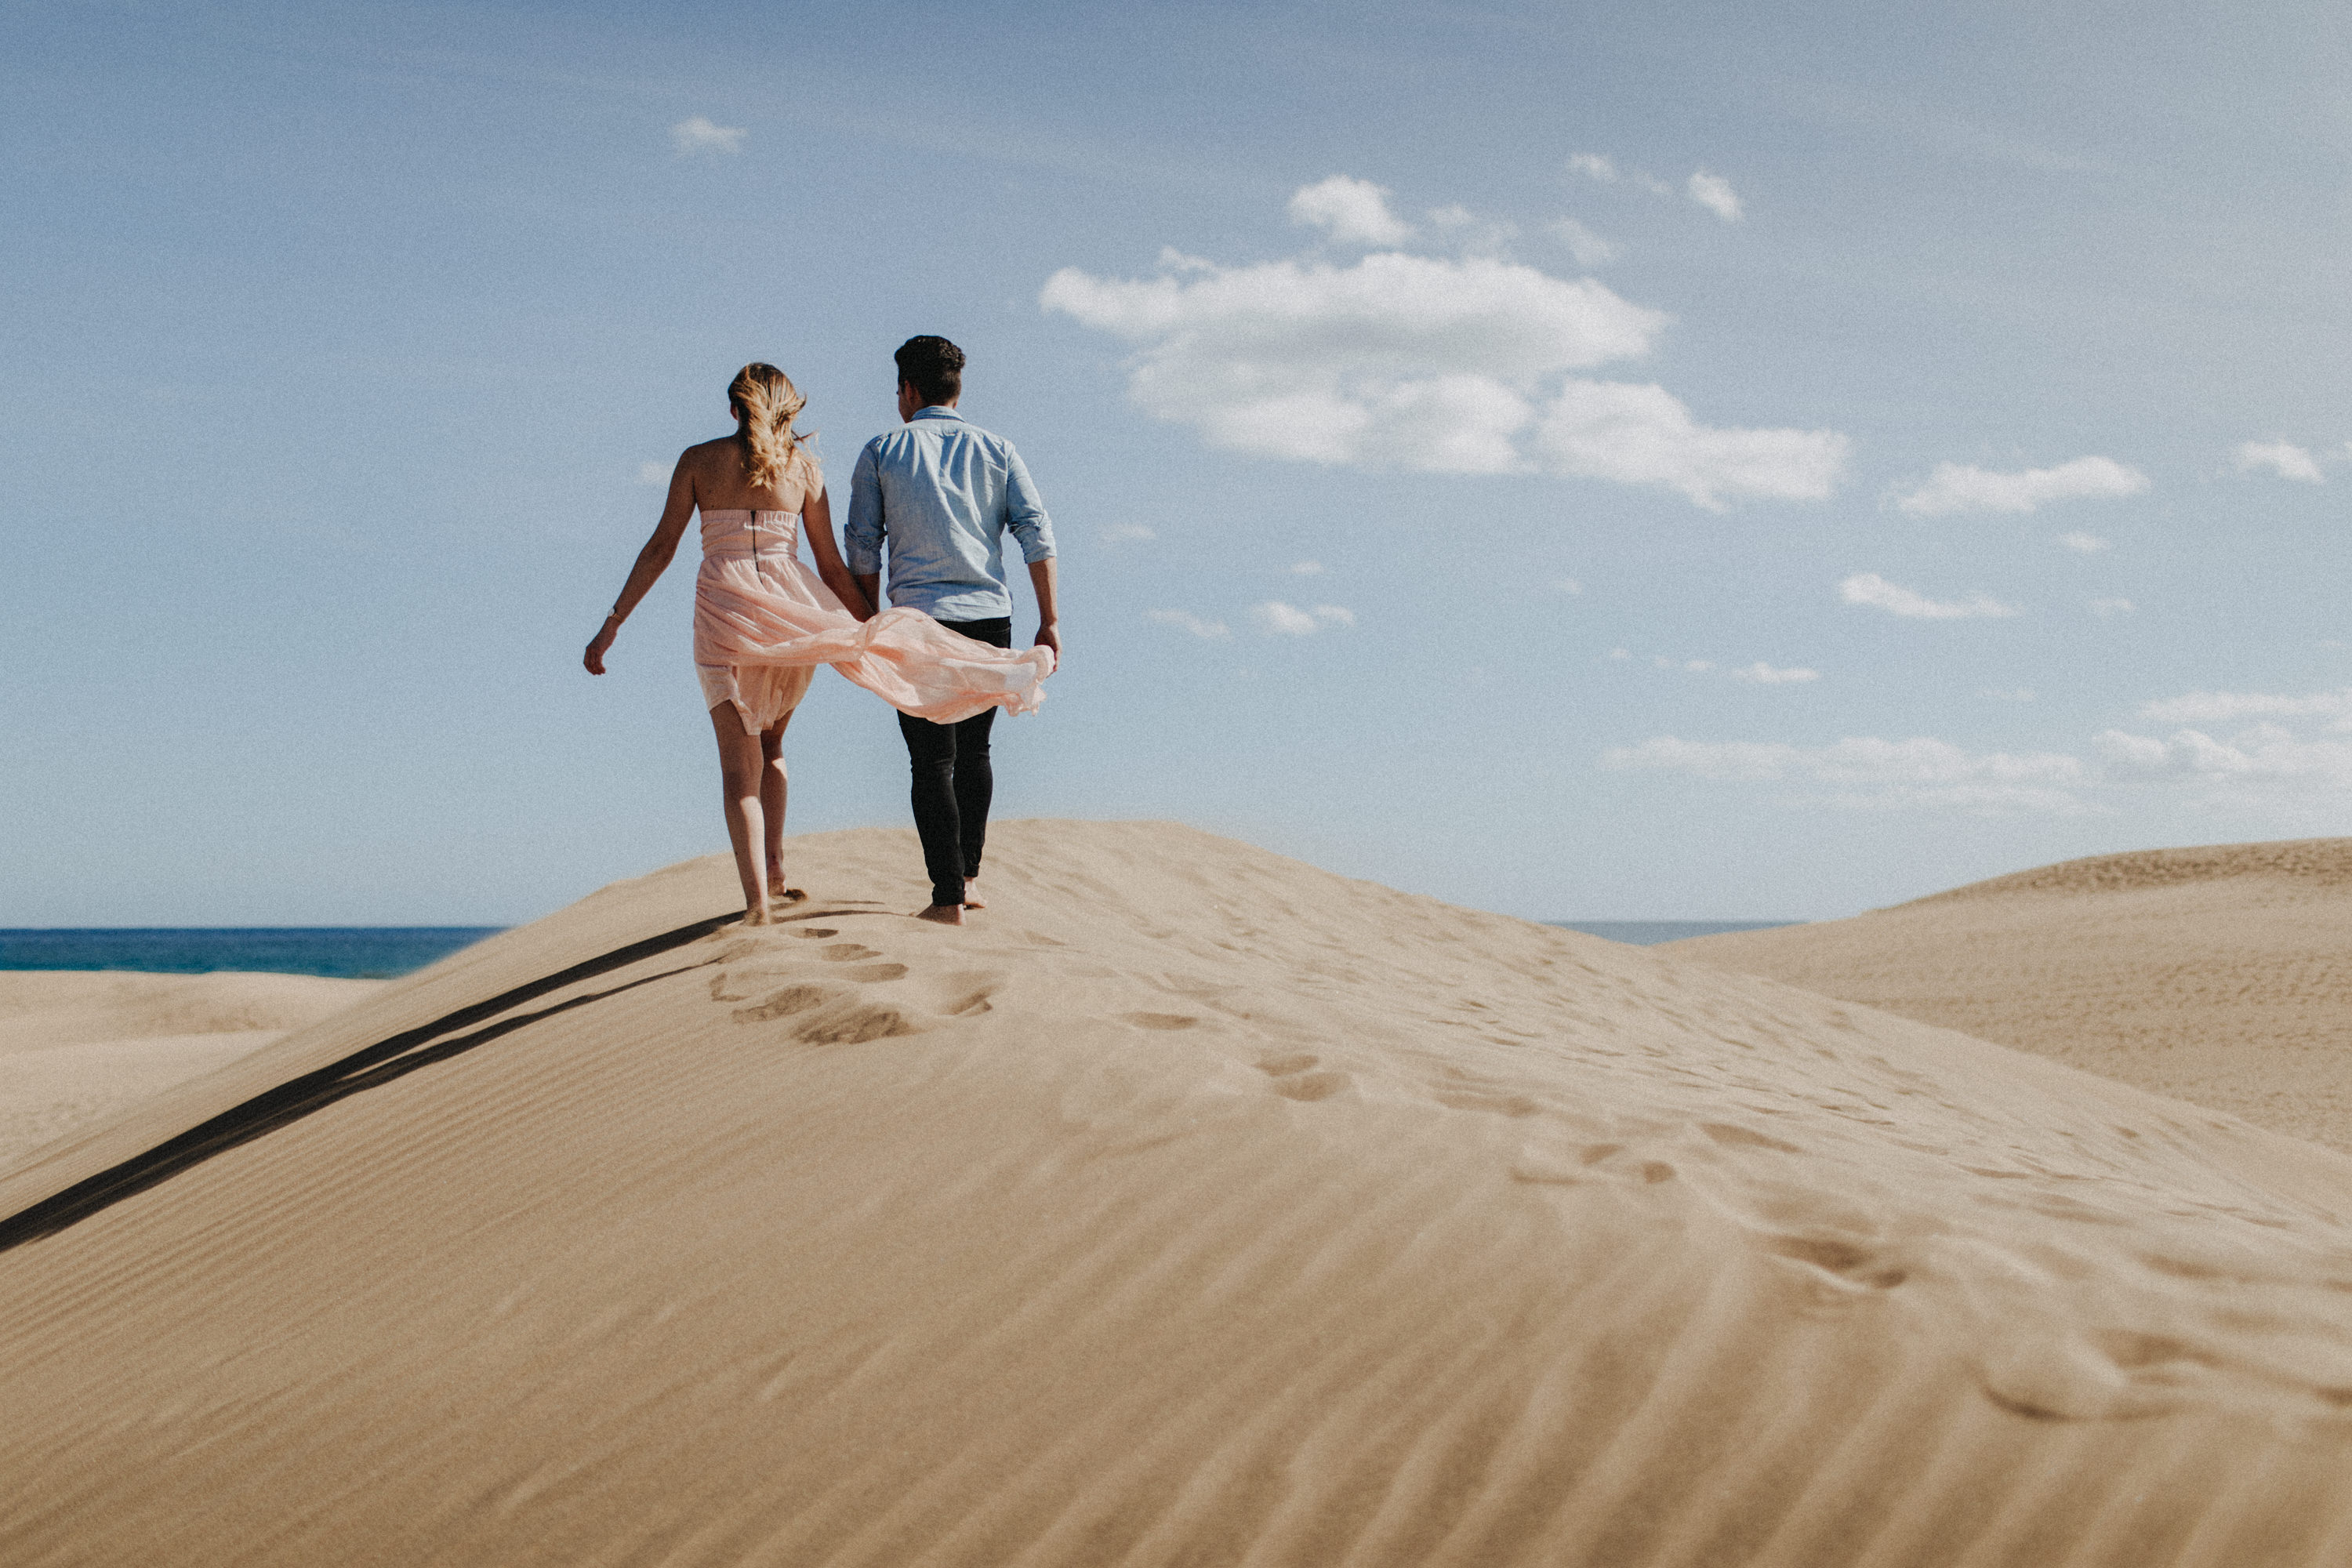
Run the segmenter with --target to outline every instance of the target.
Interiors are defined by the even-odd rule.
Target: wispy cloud
[[[1201,638],[1220,638],[1228,635],[1228,628],[1224,623],[1202,617],[1186,611],[1172,609],[1154,609],[1147,612],[1147,618],[1155,623],[1178,628]]]
[[[1812,804],[1873,807],[1945,807],[1988,813],[2023,811],[2072,813],[2090,809],[2078,792],[2089,774],[2080,759],[2062,753],[1972,752],[1939,739],[1923,736],[1899,742],[1854,736],[1823,746],[1751,742],[1698,742],[1668,736],[1603,752],[1603,764],[1613,769],[1674,772],[1710,780],[1797,783],[1826,787],[1828,795],[1811,797]]]
[[[639,463],[636,472],[636,479],[639,485],[666,488],[669,484],[672,474],[672,466],[655,461],[648,460]]]
[[[735,153],[740,152],[747,132],[744,129],[721,127],[704,116],[698,115],[672,125],[670,134],[675,150],[681,155],[696,153]]]
[[[1612,160],[1603,154],[1578,153],[1568,159],[1568,167],[1573,172],[1603,184],[1614,184],[1620,176]]]
[[[2226,722],[2252,718],[2266,719],[2322,717],[2348,721],[2346,727],[2352,727],[2352,688],[2296,696],[2244,692],[2190,692],[2179,697],[2143,703],[2141,714],[2162,723]]]
[[[2088,456],[2050,468],[2006,473],[1947,462],[1937,465],[1926,483],[1896,501],[1901,510],[1913,515],[1928,516],[1967,512],[2027,513],[2051,502],[2074,499],[2112,499],[2141,494],[2151,487],[2142,472],[2102,456]]]
[[[2021,687],[2007,689],[1986,689],[1978,693],[1980,697],[1990,700],[2011,702],[2031,702],[2036,700],[2036,693],[2032,689]]]
[[[1926,619],[1997,618],[2018,616],[2021,610],[1979,593],[1958,601],[1937,601],[1889,582],[1876,574],[1853,574],[1842,581],[1838,588],[1843,603],[1884,609],[1899,616]]]
[[[1551,585],[1556,592],[1570,596],[1580,595],[1584,591],[1583,585],[1579,580],[1570,577],[1561,577],[1553,580]]]
[[[1821,679],[1819,670],[1805,667],[1776,668],[1759,660],[1747,667],[1730,671],[1732,679],[1756,684],[1773,685],[1808,683]]]
[[[1725,222],[1737,222],[1742,217],[1742,205],[1728,181],[1720,176],[1698,170],[1690,175],[1686,184],[1686,191],[1691,200],[1706,208]]]
[[[2282,439],[2269,442],[2246,441],[2237,446],[2231,454],[2238,471],[2266,469],[2284,479],[2315,484],[2325,481],[2319,462],[2308,449]]]
[[[2095,738],[2100,756],[2119,777],[2147,780],[2177,780],[2207,786],[2226,799],[2258,799],[2318,795],[2338,797],[2352,790],[2352,740],[2302,740],[2284,727],[2263,723],[2226,741],[2189,728],[2158,739],[2110,729]]]
[[[1253,607],[1252,616],[1261,628],[1270,633],[1296,637],[1306,637],[1333,626],[1352,626],[1356,621],[1355,614],[1340,605],[1320,605],[1306,610],[1277,600],[1264,603]]]
[[[1343,267],[1309,258],[1226,268],[1184,257],[1148,279],[1103,279],[1066,268],[1045,283],[1040,306],[1139,345],[1129,393],[1148,414],[1198,428],[1212,446],[1323,464],[1452,473],[1544,473],[1669,488],[1712,510],[1741,498],[1819,499],[1832,491],[1846,458],[1847,438],[1829,430],[1714,428],[1700,424],[1682,401],[1659,385],[1589,380],[1573,373],[1645,355],[1670,318],[1625,300],[1591,278],[1566,280],[1500,258],[1378,252]]]
[[[1579,268],[1592,268],[1607,265],[1620,258],[1622,247],[1596,233],[1576,219],[1562,216],[1548,226],[1548,231],[1566,245],[1573,260]]]
[[[1414,230],[1388,209],[1388,189],[1369,182],[1336,174],[1326,180],[1299,189],[1290,199],[1286,211],[1294,223],[1325,228],[1334,239],[1345,243],[1381,246],[1400,244],[1412,237]]]
[[[2111,548],[2111,541],[2084,531],[2075,531],[2058,536],[2057,542],[2068,549],[2085,553],[2095,553]]]
[[[2135,613],[2136,606],[2130,599],[2123,597],[2095,597],[2089,600],[2087,606],[2092,614],[2103,619]]]

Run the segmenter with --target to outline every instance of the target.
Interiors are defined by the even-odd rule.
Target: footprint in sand
[[[735,1010],[731,1017],[740,1024],[765,1023],[787,1017],[798,1020],[788,1032],[792,1038],[806,1044],[854,1044],[917,1033],[917,1029],[897,1009],[861,1003],[855,992],[826,984],[804,984],[782,988],[752,1005]]]
[[[1165,1031],[1182,1030],[1197,1026],[1201,1021],[1198,1016],[1151,1012],[1131,1012],[1118,1016],[1121,1020],[1142,1028]]]
[[[812,939],[830,938],[839,934],[837,928],[810,927],[792,932],[795,937]]]
[[[1260,1070],[1269,1077],[1274,1092],[1297,1101],[1310,1102],[1327,1099],[1351,1087],[1352,1079],[1345,1071],[1318,1070],[1319,1058],[1305,1054],[1277,1058],[1257,1064]]]
[[[884,955],[877,951],[856,942],[839,942],[820,950],[817,956],[830,962],[846,962],[878,958]]]

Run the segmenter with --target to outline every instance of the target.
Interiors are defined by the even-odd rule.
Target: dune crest
[[[2352,1160],[2032,1057],[1761,980],[1373,887],[1169,824],[1006,823],[993,835],[985,921],[958,931],[905,919],[924,899],[911,834],[860,831],[793,841],[811,903],[760,931],[725,924],[733,873],[716,857],[625,883],[485,943],[0,1175],[0,1364],[8,1368],[0,1559],[28,1563],[2332,1563],[2352,1548]]]
[[[2352,1150],[2352,837],[2154,850],[2074,860],[1979,882],[1845,921],[1705,937],[1669,944],[1675,953],[1950,1027],[2236,1115],[2279,1131]]]

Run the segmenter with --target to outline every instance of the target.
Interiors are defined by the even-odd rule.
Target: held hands
[[[608,616],[598,633],[585,649],[583,664],[590,675],[601,675],[605,673],[604,657],[614,642],[620,624],[618,617]]]

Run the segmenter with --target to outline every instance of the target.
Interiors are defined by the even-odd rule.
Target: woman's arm
[[[583,666],[592,676],[604,673],[604,656],[612,647],[620,627],[672,562],[687,524],[694,512],[695,500],[692,479],[683,455],[674,470],[663,512],[651,536],[641,550],[611,613],[584,652]]]
[[[808,538],[819,576],[859,622],[866,621],[874,613],[868,596],[846,567],[837,548],[830,513],[829,500],[821,483],[803,505],[803,531]]]

